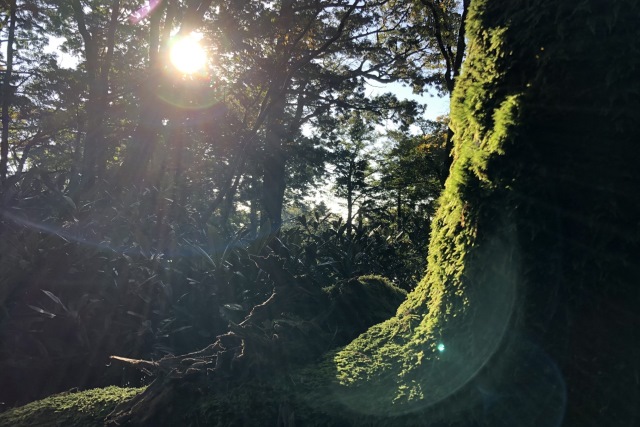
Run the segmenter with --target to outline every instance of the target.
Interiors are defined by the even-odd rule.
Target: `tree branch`
[[[444,42],[440,20],[441,16],[433,3],[429,0],[421,0],[422,4],[427,7],[433,16],[434,30],[434,34],[440,51],[445,61],[446,69],[445,80],[449,93],[453,92],[454,82],[452,77],[453,71],[453,59],[449,56],[450,50],[446,46]]]
[[[466,38],[466,19],[468,11],[470,4],[470,0],[463,0],[463,10],[461,16],[461,20],[457,38],[456,55],[454,62],[453,69],[453,76],[454,80],[460,73],[466,47],[465,36]]]

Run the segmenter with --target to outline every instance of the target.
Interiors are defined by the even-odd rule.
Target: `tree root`
[[[330,349],[348,342],[371,325],[391,316],[404,296],[402,291],[377,282],[350,282],[334,292],[324,291],[308,279],[294,276],[283,268],[269,273],[277,284],[268,299],[254,307],[244,320],[238,324],[230,323],[228,333],[218,336],[214,343],[199,351],[178,356],[167,356],[157,361],[150,361],[111,356],[112,360],[132,366],[156,377],[146,390],[132,399],[117,406],[105,419],[108,426],[130,425],[159,425],[158,414],[169,411],[177,394],[210,392],[219,389],[219,383],[238,382],[252,378],[264,378],[282,374],[294,367],[312,362]],[[363,292],[376,292],[376,299],[365,298]],[[380,317],[370,316],[371,312],[382,313]],[[365,304],[359,310],[355,307],[359,304]],[[371,305],[383,304],[377,307]]]
[[[229,324],[230,332],[218,337],[214,343],[199,351],[178,356],[167,356],[157,361],[133,359],[117,356],[111,356],[112,360],[134,367],[156,377],[146,390],[132,399],[117,406],[106,418],[106,425],[112,426],[127,425],[148,425],[157,413],[170,407],[176,390],[183,392],[188,390],[207,389],[213,382],[232,378],[237,379],[245,378],[258,371],[257,367],[266,372],[272,372],[264,365],[278,363],[278,359],[268,357],[279,352],[277,347],[282,345],[277,336],[272,330],[273,324],[271,320],[278,317],[283,311],[292,309],[291,299],[299,295],[300,284],[286,269],[278,272],[281,280],[286,275],[285,285],[274,287],[272,294],[266,301],[255,306],[241,324]]]

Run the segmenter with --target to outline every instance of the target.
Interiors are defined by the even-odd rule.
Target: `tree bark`
[[[272,89],[273,96],[267,121],[263,167],[263,206],[270,234],[277,234],[282,224],[282,213],[286,183],[286,155],[283,145],[287,137],[284,121],[286,112],[287,91],[291,78],[287,76],[281,77],[279,68],[288,63],[287,53],[289,28],[293,25],[293,0],[284,0],[281,4],[277,25],[278,29],[277,49],[279,53],[274,62]]]
[[[356,166],[355,163],[355,157],[349,161],[348,171],[347,192],[347,207],[346,230],[346,234],[348,239],[350,239],[352,234],[353,211],[354,201],[354,178]]]
[[[271,234],[276,234],[282,225],[282,213],[286,183],[286,155],[283,146],[283,141],[287,138],[283,121],[285,102],[284,94],[278,99],[273,107],[268,121],[265,142],[265,148],[263,164],[263,192],[262,201],[264,211],[269,228]]]
[[[17,7],[16,0],[11,0],[10,5],[9,20],[9,28],[7,44],[6,61],[6,69],[4,75],[3,85],[2,114],[2,132],[0,144],[0,184],[6,180],[8,171],[8,161],[9,145],[8,138],[9,134],[10,118],[9,111],[13,98],[11,82],[13,67],[13,63],[15,34]]]

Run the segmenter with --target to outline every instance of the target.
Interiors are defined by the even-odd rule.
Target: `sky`
[[[80,63],[80,59],[76,56],[62,52],[61,47],[65,39],[61,37],[49,36],[49,44],[44,48],[45,53],[55,53],[58,58],[58,63],[61,67],[66,68],[74,68]]]
[[[398,83],[392,83],[383,85],[379,84],[375,85],[369,83],[370,93],[372,95],[390,92],[394,94],[400,99],[405,99],[414,100],[422,104],[426,104],[425,119],[434,120],[438,117],[449,113],[449,100],[448,96],[441,97],[437,95],[435,91],[430,91],[426,94],[422,95],[414,94],[411,88],[405,85]]]

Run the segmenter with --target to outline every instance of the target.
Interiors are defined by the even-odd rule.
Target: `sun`
[[[203,70],[207,61],[207,56],[206,52],[199,42],[202,38],[202,34],[198,33],[192,33],[187,36],[176,38],[171,45],[170,54],[170,61],[177,70],[185,74],[193,74]]]

